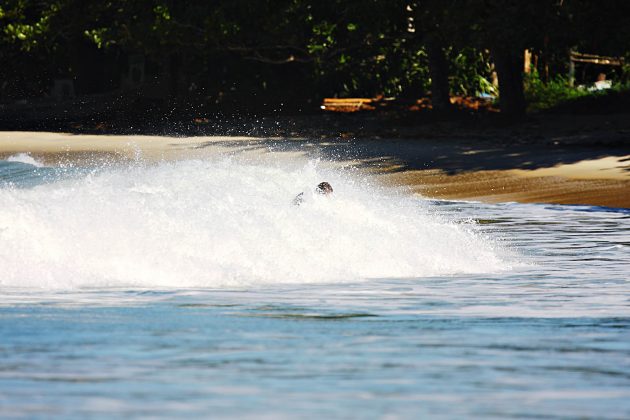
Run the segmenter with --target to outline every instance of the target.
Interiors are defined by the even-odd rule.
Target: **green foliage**
[[[96,28],[83,31],[85,36],[99,48],[106,48],[110,47],[116,43],[116,41],[111,35],[108,28]]]
[[[299,104],[326,96],[405,96],[418,98],[430,90],[428,45],[439,45],[447,54],[450,94],[467,95],[496,94],[490,80],[494,52],[506,49],[518,52],[527,47],[540,57],[539,69],[548,68],[552,79],[544,84],[536,74],[525,81],[527,97],[536,110],[584,94],[567,86],[566,80],[553,75],[566,73],[566,53],[570,47],[585,52],[626,56],[630,60],[628,3],[620,0],[595,4],[586,0],[531,2],[500,0],[472,0],[464,2],[388,0],[219,0],[208,2],[188,2],[171,0],[2,0],[0,7],[0,77],[18,91],[36,95],[46,91],[55,77],[89,78],[102,67],[101,83],[103,89],[118,86],[128,56],[144,55],[152,78],[172,90],[174,95],[187,95],[193,85],[209,101],[251,102],[262,97],[284,102],[290,96]],[[628,81],[630,72],[627,67],[615,77]],[[100,60],[98,64],[91,65],[90,60]]]
[[[23,51],[28,52],[35,48],[41,43],[50,35],[51,25],[51,21],[60,10],[59,3],[53,3],[44,7],[36,18],[32,20],[28,19],[26,15],[30,12],[29,3],[25,0],[9,1],[4,7],[0,7],[0,21],[4,27],[2,31],[4,36],[4,41],[16,45]]]
[[[323,21],[316,24],[312,27],[312,35],[307,45],[308,52],[313,55],[318,55],[327,51],[335,45],[334,31],[335,31],[337,25],[326,21]]]
[[[450,49],[448,56],[451,62],[451,76],[449,80],[451,94],[467,96],[476,96],[484,94],[497,95],[496,89],[489,80],[492,72],[492,68],[488,53],[468,47],[460,50]]]
[[[571,87],[567,79],[562,76],[557,76],[545,84],[539,76],[538,71],[534,71],[525,78],[525,95],[531,111],[543,110],[548,109],[581,97],[600,94],[600,92],[591,92],[583,88]]]

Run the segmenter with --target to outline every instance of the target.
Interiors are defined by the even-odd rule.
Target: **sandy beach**
[[[164,160],[199,158],[224,154],[265,158],[270,152],[332,161],[342,166],[352,166],[372,173],[385,185],[406,187],[427,198],[474,200],[486,202],[510,202],[577,204],[630,208],[630,147],[623,142],[610,146],[594,146],[591,142],[520,144],[479,139],[414,138],[315,139],[303,138],[210,136],[188,137],[95,135],[82,135],[41,132],[10,132],[0,132],[0,159],[19,153],[27,153],[43,162],[52,164],[85,159]]]

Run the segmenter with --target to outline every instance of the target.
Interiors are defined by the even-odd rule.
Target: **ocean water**
[[[403,189],[384,188],[362,172],[314,161],[279,158],[259,162],[228,157],[195,160],[47,166],[23,153],[0,161],[0,417],[60,418],[164,417],[259,418],[630,418],[630,210],[558,205],[489,204],[426,200]],[[312,188],[324,179],[335,187],[332,197],[318,196]],[[292,206],[292,198],[304,191],[304,204]]]

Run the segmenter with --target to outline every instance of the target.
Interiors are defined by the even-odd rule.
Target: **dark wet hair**
[[[332,193],[333,189],[331,185],[327,182],[321,182],[321,183],[317,185],[316,190],[319,194],[327,195]]]

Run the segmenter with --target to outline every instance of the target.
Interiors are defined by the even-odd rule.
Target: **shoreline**
[[[524,203],[579,205],[618,208],[630,208],[630,180],[598,179],[574,179],[563,176],[540,176],[522,175],[515,171],[483,171],[457,175],[447,175],[434,171],[421,171],[405,173],[390,178],[387,184],[394,185],[406,184],[416,193],[428,198],[474,201],[489,203],[517,202]]]
[[[0,160],[19,153],[26,153],[49,164],[86,160],[93,161],[112,159],[131,161],[140,157],[147,160],[173,160],[226,155],[264,159],[272,153],[281,153],[288,156],[323,159],[347,167],[354,167],[372,174],[380,182],[388,186],[407,187],[426,198],[469,200],[493,203],[508,202],[570,204],[630,208],[630,145],[622,144],[593,146],[592,139],[560,143],[539,142],[533,144],[495,139],[435,138],[366,138],[358,139],[225,136],[185,137],[151,136],[87,135],[41,132],[10,132],[0,132]]]

